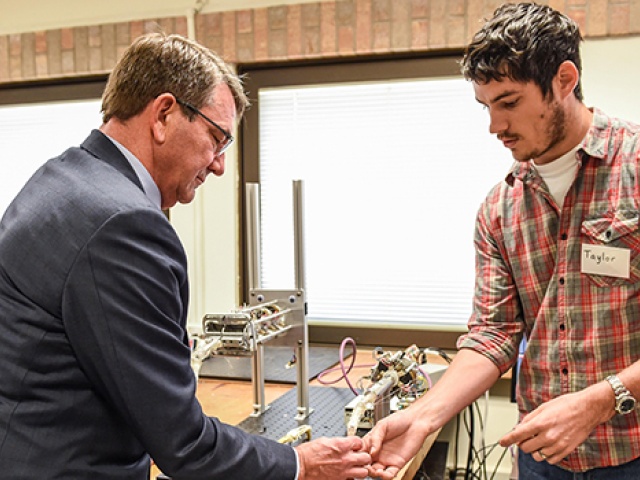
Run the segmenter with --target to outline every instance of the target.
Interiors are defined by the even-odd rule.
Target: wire
[[[423,350],[424,354],[434,353],[438,354],[441,357],[449,364],[452,362],[452,358],[442,349],[434,347],[428,347]]]
[[[458,468],[457,464],[458,438],[459,431],[456,431],[455,460],[454,467],[449,473],[449,479],[452,480],[462,477],[466,480],[493,480],[497,474],[499,468],[506,455],[507,451],[511,451],[509,447],[504,448],[491,474],[489,476],[487,461],[488,457],[499,447],[499,443],[497,442],[487,446],[485,443],[486,439],[482,439],[482,446],[479,450],[475,446],[475,441],[474,437],[475,429],[474,425],[477,423],[481,431],[484,431],[486,424],[486,418],[483,419],[479,403],[476,401],[462,414],[466,430],[469,436],[469,446],[471,454],[471,462],[468,457],[466,469]],[[459,416],[458,414],[456,426],[459,426]],[[477,413],[477,419],[474,413],[474,408]]]
[[[450,480],[454,480],[457,475],[458,469],[458,448],[459,444],[460,424],[460,413],[456,417],[455,437],[454,452],[454,468],[450,474]]]
[[[469,446],[467,460],[467,467],[465,476],[465,480],[469,480],[469,476],[471,471],[471,467],[473,462],[474,438],[474,432],[475,426],[473,408],[473,404],[468,408],[470,419]]]
[[[339,382],[344,379],[351,390],[357,397],[361,392],[353,386],[348,377],[349,374],[353,368],[371,368],[373,365],[355,365],[356,355],[356,342],[350,337],[345,337],[341,343],[339,353],[339,367],[328,369],[318,374],[316,378],[318,382],[324,385],[331,385]],[[352,350],[352,355],[350,365],[345,368],[344,355],[344,351],[347,344],[351,344]],[[323,377],[327,374],[338,370],[341,370],[342,375],[336,379],[329,381],[324,380]]]
[[[417,368],[418,370],[421,374],[427,381],[428,385],[428,389],[431,389],[433,385],[433,383],[431,378],[419,365]]]

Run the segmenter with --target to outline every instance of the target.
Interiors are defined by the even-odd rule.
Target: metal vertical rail
[[[293,180],[293,206],[294,228],[294,254],[295,276],[295,289],[304,290],[305,286],[304,243],[304,220],[303,215],[304,193],[304,188],[302,180]]]
[[[260,236],[260,216],[259,185],[255,183],[248,183],[246,186],[246,201],[247,257],[248,287],[250,292],[254,289],[261,287],[260,273],[261,269]],[[263,344],[254,345],[254,351],[251,360],[252,377],[253,399],[253,412],[250,416],[258,416],[265,412],[268,408],[265,395],[264,362],[264,348]]]
[[[260,236],[260,210],[259,187],[258,183],[247,183],[245,196],[246,204],[247,255],[248,286],[249,290],[261,288],[261,281],[260,277],[261,267]]]
[[[300,296],[305,299],[304,309],[302,317],[303,321],[303,330],[302,339],[298,341],[297,352],[298,363],[297,368],[297,406],[298,413],[296,420],[301,421],[305,420],[311,412],[309,404],[309,394],[308,333],[308,327],[306,317],[307,309],[306,298],[304,295],[305,279],[304,250],[304,222],[303,213],[304,195],[303,180],[293,180],[293,187],[294,241],[295,286]]]

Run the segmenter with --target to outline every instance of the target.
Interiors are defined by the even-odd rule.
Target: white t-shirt
[[[534,159],[532,162],[535,168],[544,180],[551,194],[557,203],[560,209],[562,209],[565,197],[570,187],[574,180],[578,166],[576,155],[580,145],[576,145],[573,149],[557,159],[549,163],[542,165],[537,165]]]

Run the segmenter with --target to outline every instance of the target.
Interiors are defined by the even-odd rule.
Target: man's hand
[[[415,416],[410,408],[393,414],[383,419],[363,438],[366,448],[371,454],[373,462],[369,470],[370,476],[388,480],[393,479],[404,465],[414,457],[421,447],[426,437],[431,433],[426,428]]]
[[[609,386],[602,382],[577,393],[567,394],[553,399],[539,407],[528,415],[510,432],[500,440],[500,444],[504,447],[515,444],[526,453],[532,453],[536,461],[546,461],[551,464],[556,464],[569,454],[586,439],[597,425],[610,419],[614,413],[612,400],[613,396]]]
[[[363,448],[363,440],[358,437],[352,436],[350,437],[320,438],[296,447],[300,464],[299,480],[345,480],[353,478],[365,478],[368,474],[368,467],[371,463],[371,456]]]

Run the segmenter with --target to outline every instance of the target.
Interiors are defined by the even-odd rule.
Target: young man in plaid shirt
[[[458,340],[459,353],[438,384],[410,408],[385,418],[365,439],[374,460],[372,474],[388,480],[415,454],[425,438],[443,425],[482,394],[515,363],[521,338],[529,340],[518,381],[519,424],[501,439],[501,444],[519,446],[519,474],[522,479],[575,479],[574,474],[588,472],[588,478],[640,479],[640,419],[635,399],[640,395],[640,174],[640,127],[587,107],[582,101],[579,45],[582,39],[576,23],[548,6],[524,3],[500,7],[469,44],[462,63],[463,74],[472,83],[477,101],[488,110],[491,131],[512,153],[515,163],[506,178],[491,190],[478,212],[475,234],[476,260],[476,289],[469,331]]]

